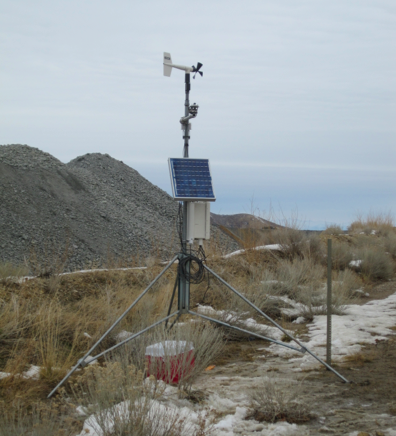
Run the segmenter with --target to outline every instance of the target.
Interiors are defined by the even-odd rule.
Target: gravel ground
[[[114,259],[128,261],[155,255],[164,259],[178,249],[175,226],[178,204],[168,194],[152,184],[132,168],[106,154],[93,153],[84,155],[64,164],[49,154],[25,145],[0,145],[0,260],[16,263],[28,262],[33,271],[48,272],[104,265]],[[236,243],[217,228],[211,227],[214,238],[223,249],[231,251],[237,249]]]

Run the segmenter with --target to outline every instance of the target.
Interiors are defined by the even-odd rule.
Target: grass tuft
[[[261,422],[263,421],[273,423],[280,421],[286,421],[289,423],[301,424],[310,421],[313,417],[310,411],[310,406],[300,398],[297,385],[292,384],[280,387],[276,386],[274,382],[270,380],[266,380],[258,387],[250,393],[251,405],[253,412],[249,417]]]

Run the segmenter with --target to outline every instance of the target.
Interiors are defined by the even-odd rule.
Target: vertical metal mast
[[[190,124],[188,120],[184,125],[184,137],[183,135],[184,142],[183,158],[188,158],[189,156],[189,141],[190,135],[189,137]],[[186,71],[185,76],[185,92],[186,96],[185,101],[185,117],[189,117],[189,103],[190,81],[190,73]]]
[[[178,307],[179,311],[189,311],[190,289],[190,282],[181,274],[179,277],[179,290]],[[182,240],[182,250],[181,257],[187,255],[187,225],[188,219],[187,202],[184,200],[183,205]],[[190,124],[187,118],[187,122],[182,126],[184,129],[184,133],[183,140],[184,138],[183,158],[189,158],[189,137]],[[190,81],[190,72],[185,72],[185,117],[189,117],[189,103]],[[188,273],[190,269],[189,261],[185,266]]]

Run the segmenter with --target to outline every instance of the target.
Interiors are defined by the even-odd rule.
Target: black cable
[[[198,284],[202,282],[205,278],[205,269],[203,263],[206,259],[204,251],[202,247],[197,251],[190,250],[190,253],[179,260],[179,273],[189,282],[194,284]],[[189,272],[187,267],[189,264]]]
[[[177,229],[177,233],[178,233],[181,246],[182,248],[183,246],[183,238],[182,234],[183,224],[183,205],[180,201],[178,210],[177,221],[176,225]]]

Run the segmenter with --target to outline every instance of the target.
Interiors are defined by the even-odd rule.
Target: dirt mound
[[[44,269],[65,268],[69,270],[93,265],[100,266],[111,258],[121,258],[125,260],[152,255],[154,249],[159,257],[165,258],[177,249],[175,222],[178,205],[168,194],[152,184],[133,169],[106,154],[87,154],[64,164],[49,154],[25,145],[0,146],[0,255],[0,260],[20,263],[29,259]],[[214,228],[215,235],[225,244],[229,243],[229,238]],[[231,242],[231,250],[237,245]]]

